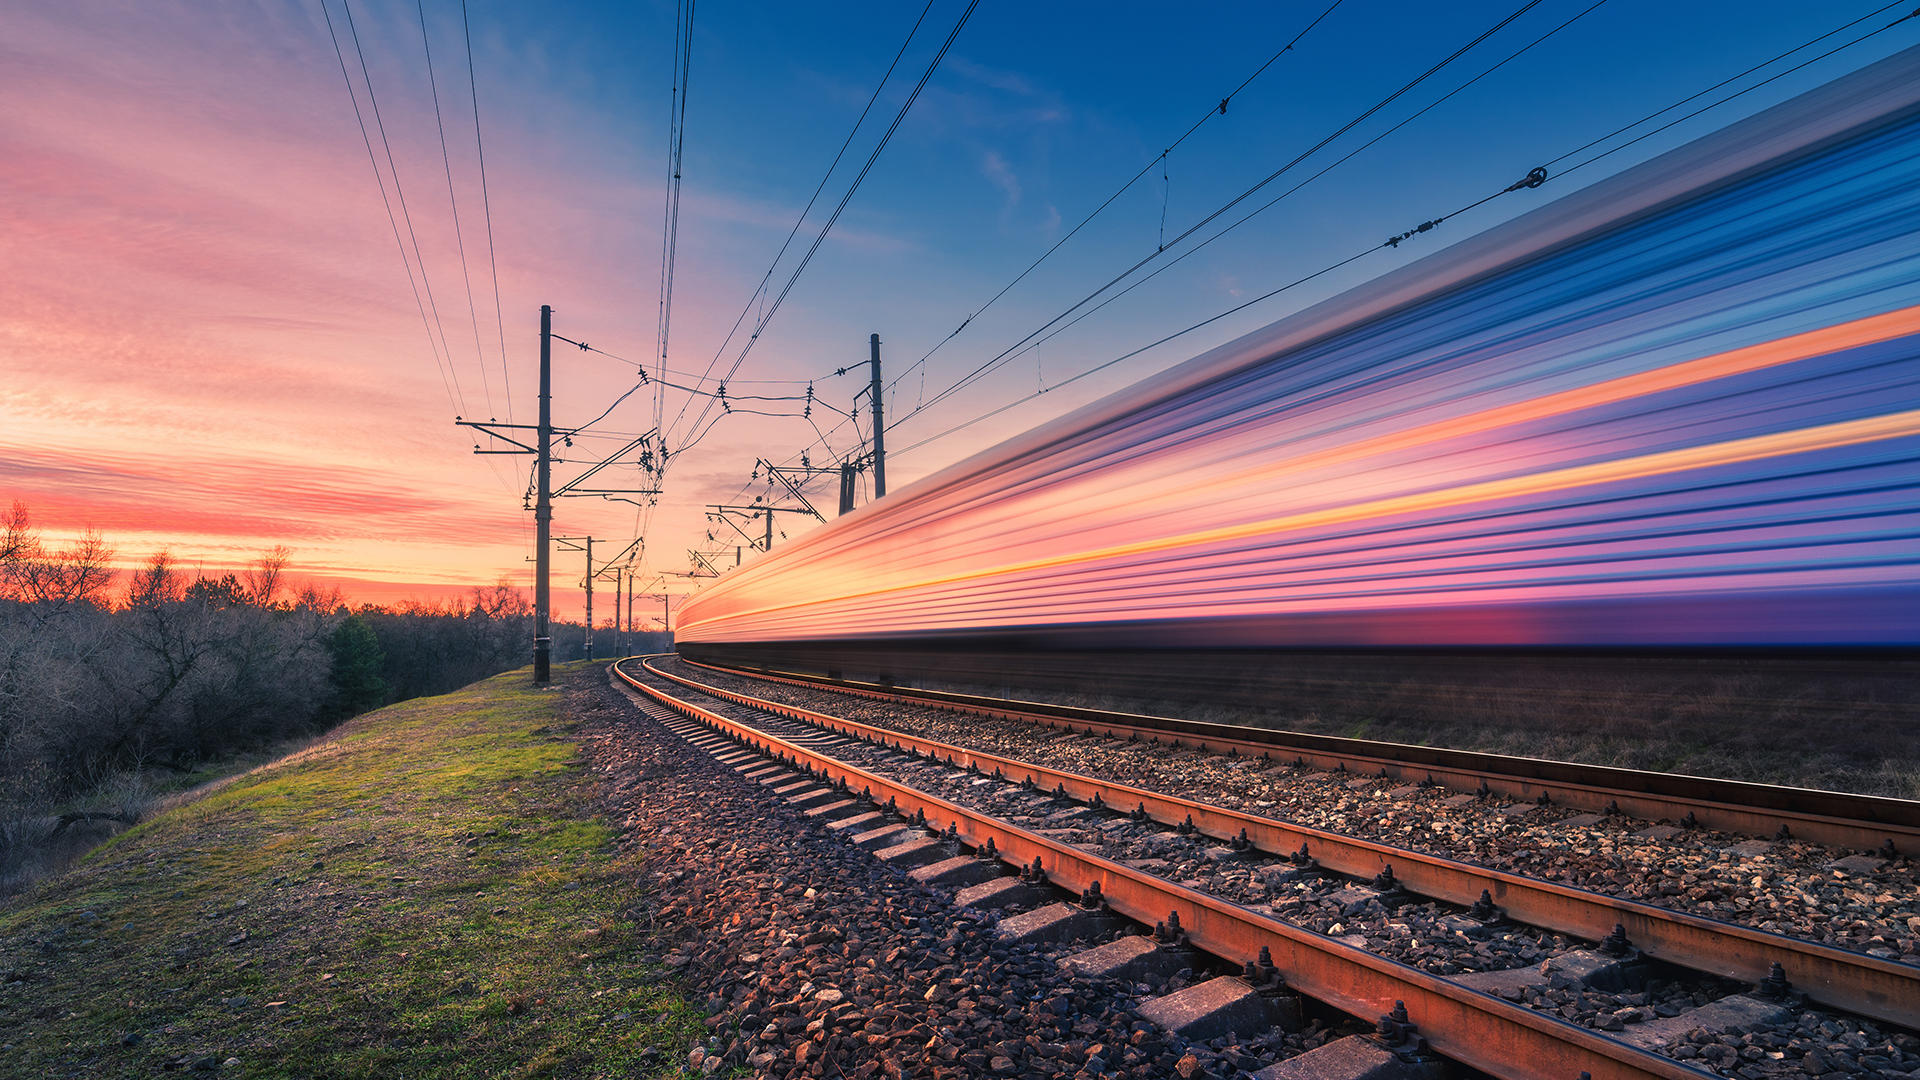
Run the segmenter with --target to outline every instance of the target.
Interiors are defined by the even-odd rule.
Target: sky
[[[881,5],[698,5],[692,23],[667,369],[675,390],[635,389],[639,364],[657,365],[676,5],[343,0],[251,4],[11,2],[0,53],[0,498],[23,501],[50,540],[97,528],[129,566],[160,550],[213,574],[285,544],[295,573],[367,602],[443,598],[481,584],[531,584],[527,457],[473,454],[478,439],[454,420],[534,421],[540,305],[554,307],[555,344],[554,421],[581,430],[554,469],[561,481],[658,427],[670,462],[658,496],[557,501],[555,535],[594,538],[598,560],[633,545],[642,589],[685,595],[693,547],[726,564],[745,541],[708,508],[774,498],[758,462],[830,464],[862,452],[867,420],[852,423],[873,333],[882,338],[890,490],[1409,261],[1920,40],[1920,19],[1903,23],[1631,145],[1626,141],[1895,20],[1904,10],[1871,3],[1662,5],[1651,0],[1167,5],[977,3]],[[1582,146],[1864,16],[1855,27],[1591,149]],[[555,613],[578,617],[584,553],[555,553]],[[649,480],[629,455],[590,486],[643,489]],[[787,281],[871,156],[872,164],[801,274]],[[1453,215],[1546,164],[1550,179]],[[1331,136],[1336,136],[1210,224],[1207,217]],[[776,548],[815,523],[780,512]],[[808,493],[831,517],[838,487],[822,477]],[[1355,261],[1262,301],[1256,298],[1356,255]],[[1393,248],[1380,242],[1439,217],[1445,221]],[[951,34],[951,44],[903,115],[901,110]],[[1073,306],[1144,259],[1093,305]],[[735,413],[713,404],[722,379]]]

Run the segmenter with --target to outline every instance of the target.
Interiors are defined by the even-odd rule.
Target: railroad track
[[[1920,802],[1905,800],[1402,744],[1136,715],[913,688],[882,686],[751,667],[715,665],[682,659],[689,666],[866,699],[909,704],[962,714],[1037,724],[1065,732],[1302,763],[1315,768],[1445,787],[1526,802],[1547,802],[1592,812],[1608,812],[1757,837],[1790,837],[1835,847],[1874,852],[1920,853]]]
[[[1096,894],[1112,910],[1148,925],[1176,920],[1193,946],[1240,964],[1270,957],[1291,987],[1354,1016],[1387,1016],[1402,1001],[1433,1050],[1497,1076],[1698,1076],[1703,1074],[1670,1058],[1267,915],[1138,870],[1004,820],[1001,816],[844,759],[879,750],[911,761],[940,763],[971,787],[1026,789],[1221,839],[1252,852],[1297,856],[1304,848],[1320,869],[1372,881],[1390,866],[1388,886],[1462,905],[1493,900],[1507,918],[1596,940],[1615,937],[1620,926],[1645,957],[1755,983],[1775,975],[1775,962],[1793,973],[1793,986],[1824,1005],[1911,1027],[1920,998],[1920,969],[1343,836],[924,739],[698,684],[650,666],[634,675],[615,667],[623,680],[689,718],[774,759],[801,793],[822,788],[820,809],[870,824],[886,817],[879,805],[946,831],[946,843],[989,852],[1072,892]],[[1588,951],[1552,961],[1568,971],[1606,959]]]

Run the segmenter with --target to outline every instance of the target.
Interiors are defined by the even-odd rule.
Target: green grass
[[[624,912],[632,897],[632,855],[616,855],[570,735],[562,691],[535,691],[522,670],[440,697],[411,701],[362,717],[308,748],[252,770],[109,841],[65,874],[0,907],[0,1076],[149,1076],[165,1067],[238,1058],[218,1075],[260,1077],[393,1077],[621,1076],[669,1071],[700,1026],[700,1014],[659,967],[641,962],[648,940]],[[556,671],[556,682],[600,676],[576,664]]]

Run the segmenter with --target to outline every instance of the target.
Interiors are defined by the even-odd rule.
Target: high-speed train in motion
[[[1903,656],[1920,638],[1920,49],[1909,50],[1651,160],[1259,330],[918,481],[716,582],[684,606],[676,640],[688,655],[745,659],[889,642],[1047,649],[1890,649]]]

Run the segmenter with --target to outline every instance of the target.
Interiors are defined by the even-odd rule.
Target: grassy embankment
[[[568,733],[563,690],[535,692],[523,670],[443,696],[410,701],[358,718],[310,748],[242,775],[105,843],[70,872],[0,906],[0,1076],[149,1076],[164,1068],[217,1068],[221,1076],[387,1077],[614,1076],[665,1070],[699,1026],[697,1013],[657,967],[639,962],[646,940],[624,912],[631,895],[630,856],[616,855]],[[600,676],[573,664],[556,682]]]

